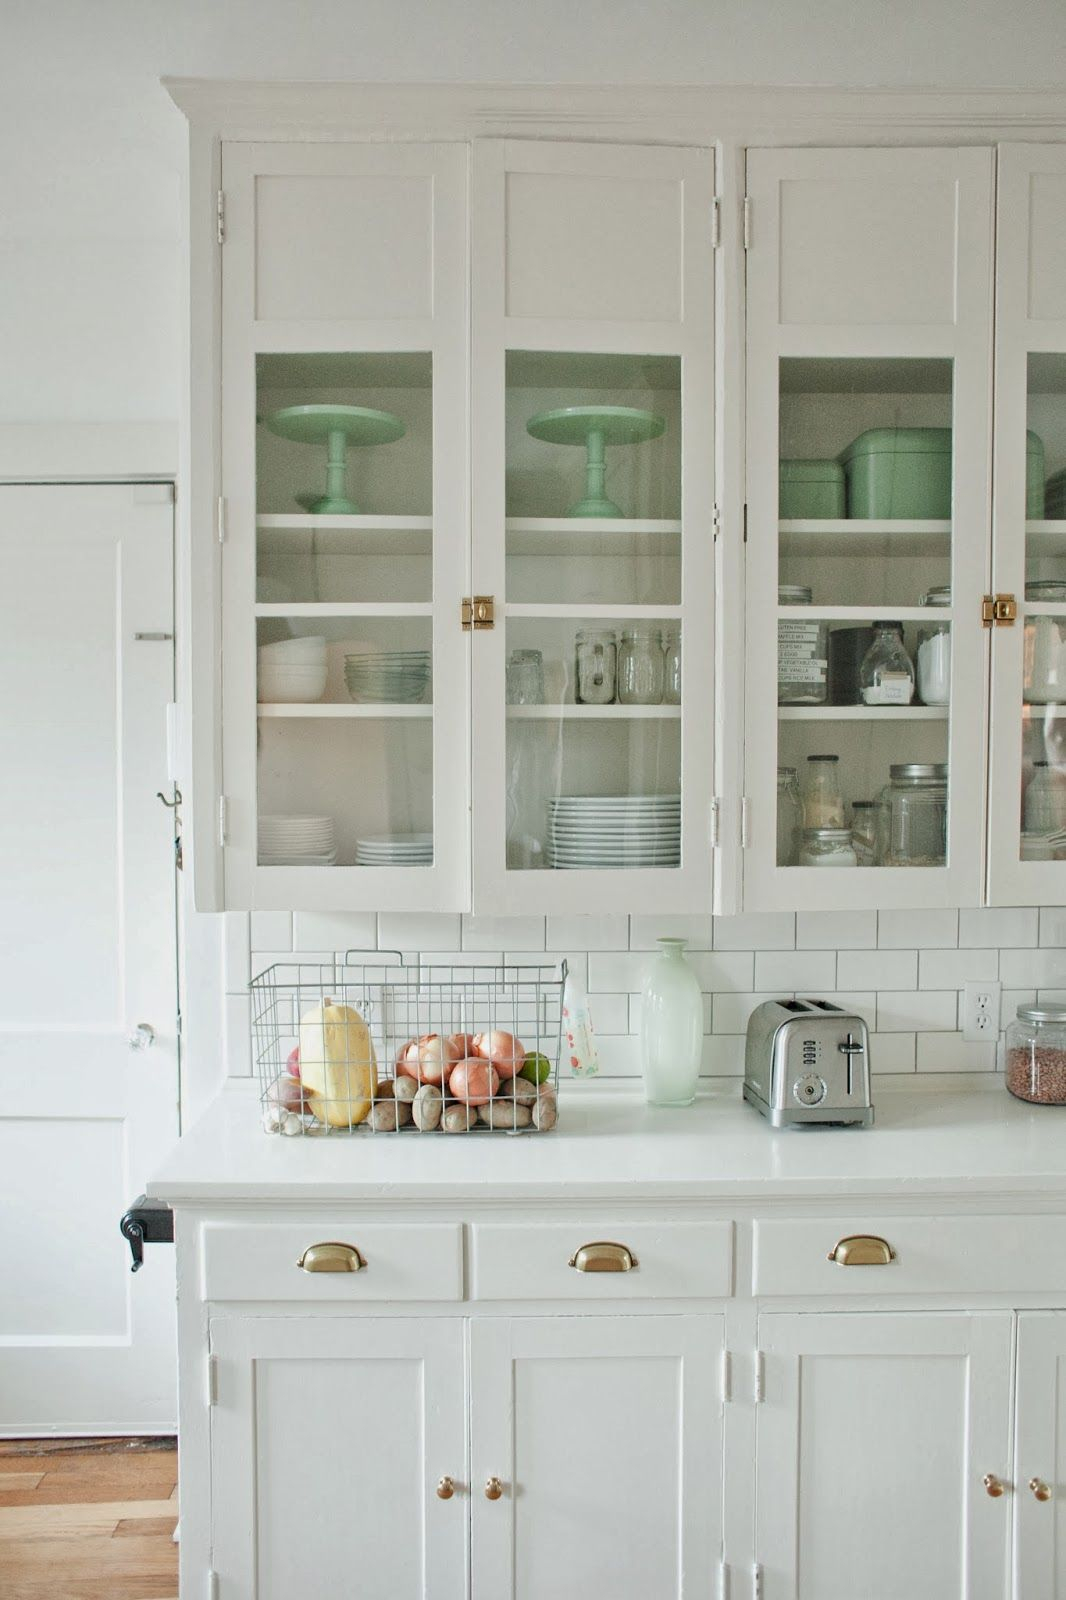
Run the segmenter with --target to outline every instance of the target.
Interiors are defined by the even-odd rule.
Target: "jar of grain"
[[[1020,1006],[1015,1019],[1006,1029],[1006,1081],[1009,1091],[1016,1097],[1031,1103],[1066,1105],[1066,1006],[1046,1004],[1038,1007]]]

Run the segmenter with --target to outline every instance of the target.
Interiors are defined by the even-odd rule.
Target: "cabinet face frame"
[[[474,145],[472,200],[472,580],[475,592],[496,595],[496,627],[472,639],[472,700],[474,775],[472,783],[473,890],[475,910],[505,913],[624,911],[642,903],[663,912],[707,911],[712,902],[712,824],[715,652],[714,435],[714,154],[707,149],[484,140]],[[676,357],[681,366],[681,546],[682,586],[680,607],[648,606],[650,619],[665,612],[682,626],[682,867],[666,869],[566,870],[506,868],[507,708],[504,701],[508,618],[539,609],[500,603],[506,594],[505,363],[507,350]],[[589,317],[508,315],[507,297],[507,178],[516,172],[604,182],[632,179],[679,186],[680,281],[672,287],[679,310],[661,320],[597,321]],[[578,627],[594,619],[596,608],[578,604],[542,608]],[[613,616],[626,607],[602,607]]]
[[[455,909],[469,902],[468,777],[468,641],[459,624],[460,599],[466,588],[468,503],[466,146],[455,144],[235,144],[222,147],[222,181],[226,198],[222,277],[221,477],[226,523],[222,554],[222,788],[226,798],[224,892],[227,909]],[[259,867],[256,862],[256,819],[258,814],[255,619],[257,484],[256,459],[256,356],[265,353],[403,353],[428,353],[432,359],[432,597],[427,612],[432,631],[433,691],[431,726],[434,862],[427,867]],[[362,177],[375,184],[419,179],[431,186],[428,203],[432,242],[426,314],[373,318],[257,318],[257,184],[269,178],[311,183]],[[358,720],[321,718],[313,726],[326,739],[337,729],[354,741]],[[320,450],[309,454],[310,483],[321,469]],[[377,615],[404,614],[405,606],[381,605]],[[300,263],[288,264],[297,283]],[[370,778],[383,783],[384,768]]]
[[[1015,1464],[1014,1600],[1044,1600],[1045,1596],[1060,1593],[1066,1564],[1066,1323],[1066,1312],[1023,1312],[1018,1317]],[[1047,1484],[1051,1491],[1050,1499],[1040,1502],[1028,1485],[1033,1478]]]
[[[748,149],[747,191],[751,201],[751,238],[747,258],[747,517],[744,789],[748,820],[743,853],[744,909],[757,910],[969,905],[980,903],[984,815],[988,644],[979,609],[988,573],[989,436],[991,419],[992,153],[989,149]],[[776,657],[778,560],[779,362],[787,358],[921,358],[953,361],[952,582],[953,677],[949,748],[949,865],[943,868],[858,868],[842,871],[776,866],[776,774],[779,738]],[[956,184],[953,320],[834,323],[787,321],[782,312],[781,222],[782,190],[788,183],[917,184],[931,176]],[[801,304],[812,289],[798,268],[792,288]],[[906,608],[888,602],[875,612],[891,615]],[[811,615],[835,615],[833,608],[814,604]],[[911,259],[906,265],[920,290],[920,278]],[[845,617],[859,608],[840,608]]]

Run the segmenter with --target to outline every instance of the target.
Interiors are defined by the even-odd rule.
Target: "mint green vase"
[[[694,1101],[701,1062],[703,1033],[703,1001],[698,979],[684,957],[685,939],[660,938],[660,953],[650,964],[642,988],[641,1029],[641,1057],[646,1099],[651,1105],[686,1106]]]

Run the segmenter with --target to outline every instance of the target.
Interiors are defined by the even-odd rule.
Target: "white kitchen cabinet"
[[[721,1557],[723,1431],[720,1380],[724,1322],[719,1315],[667,1317],[571,1316],[475,1319],[471,1324],[472,1423],[471,1428],[473,1600],[584,1600],[590,1593],[667,1598],[703,1595]],[[490,1500],[485,1491],[496,1478],[503,1492]]]
[[[765,1600],[898,1600],[1001,1600],[1007,1592],[1012,1507],[1010,1429],[1012,1316],[1008,1312],[912,1314],[770,1314],[759,1317],[763,1396],[757,1412],[756,1544]]]
[[[1017,1395],[1016,1399],[1014,1600],[1037,1600],[1060,1595],[1066,1585],[1066,1314],[1028,1312],[1019,1317],[1017,1352]]]
[[[293,1596],[358,1593],[398,1600],[456,1600],[467,1592],[466,1427],[463,1323],[445,1318],[314,1318],[306,1316],[214,1318],[210,1327],[213,1403],[211,1414],[211,1558],[221,1600],[293,1600]],[[456,1488],[446,1499],[438,1493],[441,1478],[450,1478]]]

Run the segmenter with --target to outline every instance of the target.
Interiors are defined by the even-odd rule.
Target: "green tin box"
[[[844,468],[838,460],[781,459],[780,463],[779,486],[779,515],[780,519],[843,519],[846,514],[845,479]]]
[[[891,519],[948,519],[951,515],[952,430],[937,428],[877,428],[862,433],[839,457],[846,475],[848,516],[852,518]],[[1044,502],[1044,448],[1042,440],[1030,430],[1027,435],[1027,517],[1041,516]]]

